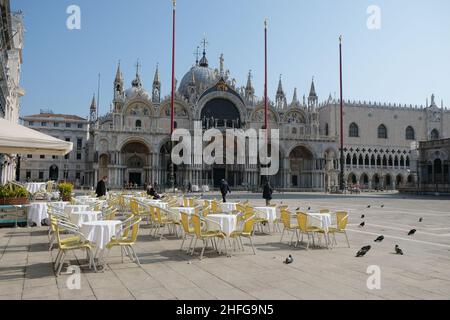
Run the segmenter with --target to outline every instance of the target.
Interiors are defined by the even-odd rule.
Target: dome
[[[196,65],[191,68],[189,72],[186,73],[181,82],[178,91],[182,96],[187,97],[189,96],[189,92],[188,87],[194,83],[196,88],[197,93],[200,94],[205,90],[212,86],[216,83],[218,79],[215,71],[207,66],[203,65]]]
[[[127,100],[131,100],[135,99],[140,98],[140,99],[151,100],[151,98],[150,94],[141,87],[133,87],[131,88],[126,90],[125,92],[125,96]]]
[[[132,87],[126,90],[125,91],[125,96],[127,100],[131,100],[139,98],[140,99],[151,100],[151,97],[149,93],[142,87],[142,85],[139,74],[136,74],[136,79],[132,81]]]

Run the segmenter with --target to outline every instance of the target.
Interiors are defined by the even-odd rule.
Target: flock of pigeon
[[[369,245],[362,248],[357,252],[356,257],[364,257],[372,248],[373,247]],[[395,254],[400,255],[404,255],[404,254],[403,250],[398,246],[400,245],[396,245],[395,248]],[[292,264],[294,261],[293,257],[290,254],[289,257],[282,263],[287,264]],[[382,241],[386,238],[382,235],[375,239],[374,242],[379,243],[384,242]],[[408,232],[408,236],[413,236],[418,231],[415,229],[413,229]],[[366,224],[364,220],[359,226],[361,228],[365,227]],[[422,216],[419,220],[419,224],[423,222],[423,219]],[[362,221],[366,218],[364,214],[361,217]],[[370,209],[372,205],[368,205],[367,208]],[[381,207],[381,209],[385,207],[384,203]],[[307,211],[311,210],[310,206]],[[300,207],[295,210],[300,210]]]
[[[357,252],[356,257],[364,257],[372,248],[373,247],[369,245],[362,248]],[[403,250],[398,246],[400,245],[396,245],[395,248],[395,254],[400,255],[404,255],[404,254]],[[386,238],[382,235],[375,239],[374,242],[379,243],[380,243]],[[418,231],[415,229],[413,229],[408,232],[408,236],[413,236]],[[366,224],[364,220],[359,226],[361,228],[365,227]],[[419,224],[423,222],[423,219],[422,216],[419,220]],[[361,219],[365,219],[364,213],[361,217]],[[367,208],[370,209],[372,205],[368,205]],[[382,208],[386,207],[383,205],[381,205],[381,209]]]

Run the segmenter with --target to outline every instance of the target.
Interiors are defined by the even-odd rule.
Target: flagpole
[[[265,74],[264,95],[264,103],[265,111],[264,124],[267,134],[268,128],[268,78],[268,70],[267,55],[268,57],[267,50],[267,27],[268,23],[267,19],[265,19],[264,24],[265,28],[264,28],[265,48]]]
[[[267,17],[264,22],[264,38],[265,44],[264,42],[265,60],[265,71],[264,92],[264,122],[265,136],[266,146],[267,156],[269,156],[269,148],[268,129],[269,131],[268,122],[268,64],[267,60],[268,56],[267,43],[268,43],[267,36],[267,30],[268,22]],[[265,176],[265,181],[267,181],[269,176]]]
[[[340,189],[343,193],[345,188],[344,177],[345,172],[344,171],[345,160],[344,153],[344,128],[343,105],[343,89],[342,62],[342,36],[340,36],[339,39],[339,43],[340,77],[340,174],[339,178],[340,184]]]
[[[175,86],[175,56],[176,34],[176,0],[172,0],[173,6],[173,22],[172,45],[172,76],[171,99],[171,137],[175,129],[174,122],[174,108]],[[175,193],[175,185],[174,166],[171,158],[171,177],[170,177],[173,190]],[[174,144],[171,138],[171,152],[173,151]]]

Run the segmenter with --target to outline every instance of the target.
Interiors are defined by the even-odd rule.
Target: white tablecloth
[[[35,223],[38,227],[42,227],[41,221],[48,218],[48,214],[47,209],[48,211],[47,203],[40,202],[38,203],[32,203],[29,205],[28,212],[28,221],[31,222]]]
[[[332,224],[332,221],[331,214],[309,213],[308,214],[308,226],[311,227],[318,227],[327,231]]]
[[[210,231],[215,231],[219,230],[226,234],[228,236],[237,229],[237,216],[235,215],[223,214],[213,214],[209,215],[205,218],[206,222],[207,230]],[[210,222],[212,221],[216,222],[214,223]]]
[[[88,211],[90,206],[86,205],[66,205],[64,209],[64,212],[68,215],[75,212]]]
[[[220,203],[219,207],[222,212],[229,213],[237,209],[236,208],[237,203]]]
[[[84,234],[87,240],[95,244],[101,250],[105,249],[111,238],[115,236],[117,231],[117,227],[121,224],[121,221],[117,221],[113,220],[114,221],[97,221],[84,223],[81,228],[81,232]]]
[[[154,207],[158,207],[163,209],[167,209],[168,208],[168,204],[160,200],[153,200],[147,199],[143,201],[142,200],[141,204],[146,205],[152,206]]]
[[[200,190],[199,186],[197,185],[192,185],[192,192],[199,192]]]
[[[38,192],[45,192],[46,190],[46,183],[27,183],[26,182],[25,187],[29,193],[34,194]]]
[[[275,207],[256,207],[254,208],[256,211],[256,216],[260,218],[268,220],[271,224],[272,223],[276,220],[277,216],[276,209]]]
[[[82,211],[80,212],[74,212],[69,215],[71,222],[80,227],[82,227],[82,225],[86,223],[98,221],[98,218],[101,216],[102,212],[100,211]]]
[[[172,219],[177,222],[180,222],[181,220],[181,213],[183,212],[189,215],[191,215],[195,213],[195,208],[191,207],[171,207],[173,208],[169,208],[169,209],[171,213],[171,219]]]

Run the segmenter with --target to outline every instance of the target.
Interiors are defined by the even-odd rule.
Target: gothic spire
[[[312,80],[310,92],[309,97],[312,98],[314,97],[315,99],[317,96],[315,88],[314,79],[314,78],[313,76]]]
[[[95,110],[96,108],[96,97],[94,92],[90,108],[91,110]]]
[[[120,67],[121,66],[120,61],[119,61],[116,73],[115,82],[118,83],[122,82],[123,81],[123,77]]]
[[[154,78],[154,82],[152,83],[156,84],[160,84],[161,81],[160,80],[159,65],[160,64],[157,64]]]
[[[252,77],[252,71],[250,70],[248,74],[247,84],[246,86],[246,90],[252,90],[253,88],[252,79],[253,75]]]
[[[284,96],[284,93],[282,85],[282,75],[280,75],[278,87],[277,92],[277,94],[283,94]]]
[[[298,105],[299,103],[298,97],[297,94],[297,88],[294,88],[294,91],[292,103],[294,105]]]
[[[203,47],[203,56],[198,64],[202,67],[208,67],[209,65],[209,63],[206,57],[206,48],[208,44],[206,37],[202,40],[202,42],[201,43]]]

